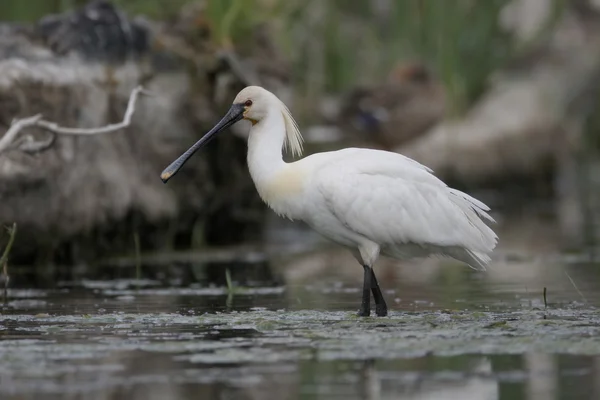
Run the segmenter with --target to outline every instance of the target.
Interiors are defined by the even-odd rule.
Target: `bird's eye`
[[[245,104],[246,107],[250,107],[253,103],[252,100],[246,100],[244,104]]]

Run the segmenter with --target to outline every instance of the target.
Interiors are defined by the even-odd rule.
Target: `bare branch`
[[[131,121],[131,118],[135,110],[135,106],[138,96],[143,90],[142,86],[137,86],[132,92],[129,99],[127,108],[122,122],[116,124],[112,124],[98,128],[73,128],[61,127],[55,123],[42,120],[37,121],[36,125],[55,133],[69,135],[93,135],[113,132],[129,126]]]
[[[49,132],[51,137],[45,140],[36,140],[30,135],[25,136],[19,143],[15,142],[11,148],[14,148],[26,153],[33,154],[39,153],[44,151],[50,148],[54,143],[56,139],[57,134],[53,132]]]
[[[2,152],[10,146],[14,139],[17,135],[23,128],[31,126],[35,126],[36,123],[41,120],[41,114],[39,114],[31,117],[13,121],[9,129],[5,134],[0,140],[0,152]]]
[[[130,126],[132,116],[135,111],[136,102],[140,93],[146,93],[142,86],[137,86],[131,93],[124,116],[123,121],[119,123],[106,125],[107,126],[96,128],[74,128],[62,127],[53,122],[43,120],[41,114],[22,119],[14,120],[9,129],[0,140],[0,153],[12,148],[11,145],[16,137],[24,128],[31,127],[38,127],[49,131],[55,134],[72,135],[93,135],[113,132]],[[38,146],[30,142],[21,149],[21,145],[16,147],[19,149],[30,152],[36,152],[44,150],[52,144],[53,140],[48,146],[46,142]]]

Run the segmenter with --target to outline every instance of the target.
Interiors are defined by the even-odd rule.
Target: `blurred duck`
[[[389,75],[384,83],[366,87],[359,87],[351,91],[341,105],[337,123],[345,132],[356,133],[367,136],[371,140],[384,149],[391,150],[417,137],[425,132],[431,127],[443,119],[446,110],[444,98],[444,91],[442,86],[424,65],[416,63],[396,65]]]

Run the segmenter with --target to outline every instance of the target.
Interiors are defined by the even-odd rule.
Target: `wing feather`
[[[382,151],[359,149],[347,149],[338,158],[321,167],[315,179],[316,186],[329,210],[342,223],[350,229],[382,245],[415,244],[449,247],[462,247],[478,254],[485,254],[494,249],[498,238],[482,219],[493,221],[487,212],[489,208],[479,200],[448,186],[432,174],[428,168],[400,154]]]

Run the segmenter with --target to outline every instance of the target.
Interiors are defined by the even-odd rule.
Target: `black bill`
[[[179,170],[196,151],[205,145],[216,136],[217,133],[224,130],[242,119],[243,119],[244,108],[244,104],[233,104],[225,116],[206,134],[197,142],[184,153],[169,165],[161,174],[161,180],[165,183],[179,171]]]

